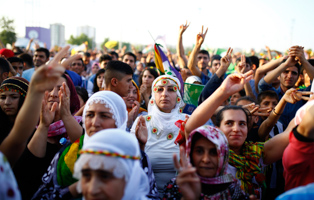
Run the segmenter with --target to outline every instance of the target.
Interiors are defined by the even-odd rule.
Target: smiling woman
[[[4,139],[9,133],[12,128],[15,121],[16,116],[24,101],[28,88],[28,82],[26,79],[17,77],[10,77],[2,82],[0,89],[0,125],[1,129],[0,140],[0,145]]]

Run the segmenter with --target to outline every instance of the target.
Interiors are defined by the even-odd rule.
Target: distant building
[[[59,23],[55,23],[50,25],[51,41],[51,47],[58,46],[64,46],[66,44],[65,37],[65,26]]]
[[[83,33],[93,40],[93,45],[92,43],[93,47],[94,47],[96,39],[96,29],[94,27],[88,26],[81,26],[77,28],[77,36],[79,36]]]

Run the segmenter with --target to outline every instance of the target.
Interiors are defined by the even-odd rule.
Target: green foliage
[[[76,45],[80,45],[85,42],[87,41],[88,43],[88,49],[92,49],[95,45],[92,38],[90,38],[85,34],[82,33],[80,36],[76,37],[75,37],[72,35],[71,35],[69,40],[66,41],[70,44]]]
[[[7,43],[11,44],[15,42],[17,38],[16,35],[15,30],[13,26],[14,20],[11,20],[5,17],[2,17],[0,20],[0,24],[1,30],[0,35],[0,39],[3,43],[5,46]]]

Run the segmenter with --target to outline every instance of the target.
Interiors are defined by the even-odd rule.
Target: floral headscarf
[[[157,77],[154,81],[152,85],[152,94],[148,104],[148,115],[147,117],[152,119],[145,119],[150,122],[152,127],[154,128],[153,133],[159,135],[160,131],[163,130],[169,129],[169,124],[174,125],[177,120],[179,119],[184,119],[184,117],[182,118],[182,108],[184,105],[184,103],[180,93],[180,89],[181,85],[179,80],[176,78],[172,76],[168,75],[164,75]],[[175,92],[176,90],[177,96],[175,108],[172,109],[171,113],[165,113],[161,111],[160,110],[157,105],[155,101],[155,94],[158,88],[157,87],[161,85],[165,85],[169,83],[173,84],[173,85]],[[177,127],[174,126],[174,127],[177,131]]]
[[[187,141],[186,142],[186,153],[189,159],[190,159],[190,155],[192,151],[191,147],[193,139],[196,133],[200,134],[210,141],[216,146],[218,158],[218,168],[215,177],[211,178],[199,177],[201,178],[201,182],[207,184],[218,184],[234,182],[234,179],[232,175],[227,173],[228,164],[229,158],[229,154],[228,141],[225,135],[217,128],[210,126],[207,125],[199,127],[191,132]]]

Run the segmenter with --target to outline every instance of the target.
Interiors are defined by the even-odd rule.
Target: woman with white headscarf
[[[99,132],[90,138],[88,142],[84,144],[82,149],[80,152],[80,157],[75,164],[74,173],[75,178],[79,179],[79,183],[77,186],[78,191],[81,192],[86,200],[91,199],[95,199],[138,200],[147,199],[146,196],[149,190],[148,178],[141,167],[140,162],[140,151],[137,139],[132,135],[125,131],[118,129],[108,129]]]
[[[43,184],[35,194],[33,199],[70,199],[74,196],[78,195],[77,190],[76,192],[77,179],[73,178],[74,165],[76,161],[80,156],[79,152],[84,144],[90,139],[90,137],[99,131],[110,128],[115,128],[123,130],[126,130],[127,114],[127,108],[122,98],[114,92],[108,91],[100,91],[91,96],[86,103],[83,113],[82,119],[85,132],[78,140],[73,143],[66,145],[56,154],[43,178]]]
[[[179,146],[175,145],[174,141],[178,134],[179,128],[174,124],[178,120],[185,120],[185,114],[182,114],[182,108],[184,105],[180,92],[180,81],[175,77],[167,75],[163,75],[155,79],[152,85],[152,96],[148,104],[148,115],[144,116],[144,119],[140,117],[136,119],[131,129],[131,133],[138,135],[137,130],[138,122],[145,121],[148,132],[148,138],[145,147],[145,151],[150,159],[156,180],[159,193],[162,195],[163,187],[168,181],[169,177],[175,177],[176,171],[173,165],[172,158],[173,153],[179,154]]]

